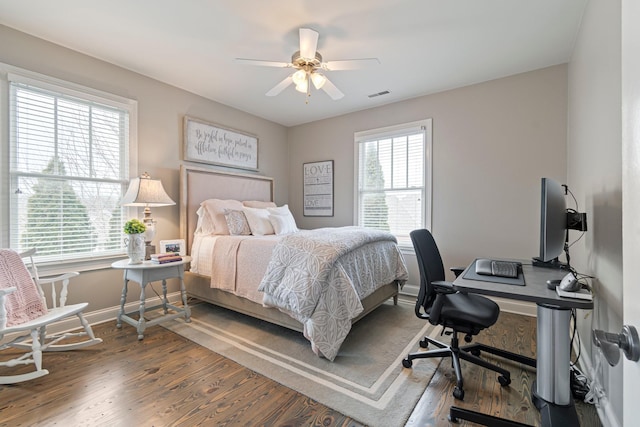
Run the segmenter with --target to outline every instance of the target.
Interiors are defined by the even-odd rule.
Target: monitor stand
[[[558,269],[563,270],[567,269],[567,264],[561,262],[556,258],[549,261],[544,261],[538,257],[534,257],[532,260],[532,265],[535,267],[539,267],[553,269]]]

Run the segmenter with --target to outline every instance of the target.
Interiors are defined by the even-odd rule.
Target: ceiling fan
[[[297,91],[307,94],[307,102],[311,92],[311,83],[318,90],[322,89],[335,101],[345,96],[335,85],[328,80],[324,73],[328,71],[350,70],[359,69],[367,66],[379,64],[379,60],[375,58],[331,61],[323,62],[322,56],[317,50],[319,33],[311,29],[305,28],[299,28],[300,50],[292,55],[291,62],[282,62],[250,59],[236,58],[236,62],[251,65],[286,68],[293,68],[297,70],[267,92],[265,96],[276,96],[293,83]]]

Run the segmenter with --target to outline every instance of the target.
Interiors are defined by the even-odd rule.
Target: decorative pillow
[[[262,209],[267,208],[276,207],[276,204],[274,202],[262,201],[244,201],[242,202],[243,206],[253,208],[260,208]]]
[[[270,214],[269,218],[272,225],[274,229],[276,234],[284,234],[291,233],[299,231],[298,230],[295,220],[292,214],[289,209],[287,204],[280,207],[270,208],[267,209]]]
[[[270,214],[269,217],[270,222],[274,229],[276,235],[278,235],[294,233],[298,231],[295,221],[292,216],[284,215],[278,215]]]
[[[200,205],[203,206],[207,212],[213,225],[213,233],[217,235],[229,235],[229,231],[224,213],[225,213],[225,209],[232,210],[242,210],[242,202],[235,200],[207,199]]]
[[[243,211],[239,210],[232,210],[226,209],[224,214],[229,231],[229,235],[250,235],[251,231],[245,215]]]
[[[249,226],[253,235],[267,235],[274,234],[274,230],[269,219],[269,212],[267,209],[263,209],[247,207],[243,207],[242,209],[244,213],[249,224]]]

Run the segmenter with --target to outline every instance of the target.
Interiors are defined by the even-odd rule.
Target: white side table
[[[190,308],[188,307],[184,282],[184,265],[191,261],[191,256],[184,256],[181,261],[162,264],[158,264],[148,261],[138,264],[130,264],[128,259],[117,261],[111,264],[112,268],[124,270],[124,281],[121,299],[121,305],[117,320],[117,328],[121,328],[123,321],[137,328],[138,340],[143,340],[146,326],[152,326],[161,322],[184,316],[186,322],[190,322]],[[124,312],[129,279],[139,283],[141,289],[138,321],[134,319]],[[148,283],[162,280],[162,287],[163,293],[161,305],[145,308],[146,297],[145,288]],[[179,278],[181,295],[183,306],[179,307],[173,305],[168,302],[166,280],[170,278]],[[164,315],[148,321],[144,317],[145,311],[163,308]],[[170,308],[174,313],[169,313]]]

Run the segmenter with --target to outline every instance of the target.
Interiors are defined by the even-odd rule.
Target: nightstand
[[[138,340],[143,340],[146,327],[155,325],[162,322],[184,316],[186,322],[190,322],[190,308],[188,307],[184,282],[184,266],[191,261],[191,257],[185,255],[181,261],[159,264],[148,261],[138,264],[130,264],[128,259],[122,260],[112,263],[111,268],[124,269],[124,281],[121,298],[121,304],[116,326],[121,329],[123,321],[137,328]],[[140,291],[139,319],[137,320],[129,316],[124,310],[128,288],[128,283],[131,279],[140,284],[141,292]],[[146,300],[145,288],[148,283],[162,280],[162,304],[148,308],[145,306]],[[172,278],[178,278],[180,282],[180,289],[183,306],[179,307],[173,305],[168,302],[166,280]],[[147,321],[144,316],[147,311],[163,308],[163,315]],[[169,310],[174,311],[169,314]]]

